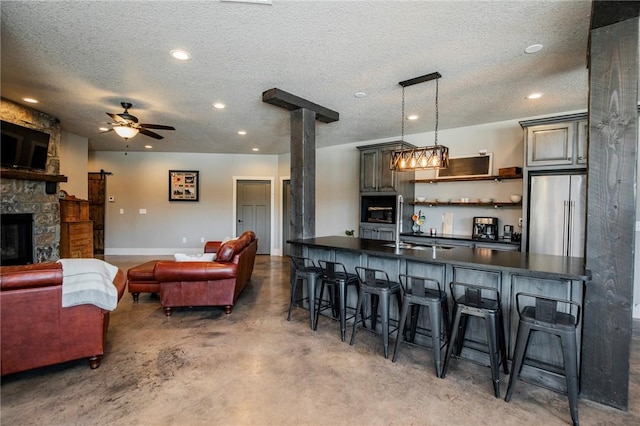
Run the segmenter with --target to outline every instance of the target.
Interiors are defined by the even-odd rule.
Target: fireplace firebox
[[[0,262],[3,265],[19,265],[30,264],[34,262],[33,247],[33,214],[2,214],[0,222],[1,241],[0,250],[1,255]]]

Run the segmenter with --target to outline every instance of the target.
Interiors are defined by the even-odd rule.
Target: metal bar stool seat
[[[290,282],[290,303],[288,312],[287,321],[290,321],[292,306],[308,301],[310,316],[310,327],[314,329],[316,313],[316,305],[315,290],[317,280],[322,277],[323,272],[321,268],[315,264],[313,260],[305,257],[295,256],[290,256],[291,263],[294,273],[294,278]],[[302,297],[296,300],[296,292],[298,283],[306,280],[308,291],[307,297]],[[302,289],[299,293],[303,294]]]
[[[463,283],[451,282],[450,286],[452,295],[454,299],[454,319],[449,336],[449,340],[442,373],[442,379],[446,376],[449,362],[456,342],[456,356],[460,356],[466,331],[467,321],[470,315],[484,319],[488,343],[489,357],[495,398],[500,398],[499,385],[499,367],[502,363],[504,374],[508,373],[504,325],[499,292],[494,288],[467,284]],[[464,294],[456,298],[456,291],[464,290]],[[483,297],[483,293],[494,297]]]
[[[508,403],[511,398],[516,381],[520,376],[530,337],[532,331],[538,331],[558,336],[560,340],[563,354],[566,385],[566,392],[569,402],[571,417],[574,425],[579,425],[578,412],[578,396],[579,390],[577,338],[577,328],[580,318],[581,307],[579,303],[564,299],[559,299],[524,293],[517,293],[516,298],[516,307],[520,317],[517,334],[511,375],[505,398]],[[527,299],[535,299],[535,306],[527,306],[521,309],[520,300]],[[562,312],[562,307],[567,312]]]
[[[355,267],[359,282],[358,299],[356,309],[356,316],[353,324],[353,328],[350,343],[353,347],[355,343],[356,328],[358,323],[358,313],[361,313],[361,321],[364,326],[366,319],[362,312],[363,302],[366,295],[377,297],[379,303],[372,303],[372,311],[370,316],[371,324],[371,330],[375,330],[375,326],[377,317],[377,308],[380,307],[380,316],[383,341],[384,355],[388,359],[389,345],[389,335],[395,330],[390,330],[389,321],[390,295],[395,293],[399,307],[401,306],[400,291],[400,285],[398,282],[390,281],[387,273],[381,270],[362,267]]]
[[[442,335],[448,332],[449,324],[449,314],[446,291],[442,291],[439,280],[403,274],[399,274],[402,296],[402,306],[400,315],[399,332],[396,340],[392,362],[396,361],[401,341],[400,332],[404,330],[410,307],[417,308],[412,314],[412,318],[408,341],[413,341],[417,325],[417,321],[420,307],[424,306],[428,308],[430,329],[436,374],[437,378],[441,376],[442,362],[441,364]],[[444,318],[444,327],[441,326]]]
[[[346,323],[348,319],[355,317],[355,313],[352,317],[347,318],[347,287],[351,285],[357,288],[359,283],[356,273],[347,273],[345,266],[341,263],[321,260],[317,262],[322,270],[322,281],[319,299],[318,300],[319,305],[317,314],[315,319],[314,330],[317,330],[318,318],[321,312],[331,307],[332,313],[332,318],[338,318],[340,322],[341,340],[344,342],[346,338]],[[325,287],[329,287],[329,292],[330,304],[322,305]],[[338,294],[336,298],[336,290]]]

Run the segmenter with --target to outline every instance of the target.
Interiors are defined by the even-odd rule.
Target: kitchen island
[[[584,268],[584,260],[580,258],[533,254],[480,248],[435,246],[401,243],[400,248],[396,248],[394,243],[385,241],[335,236],[288,240],[303,256],[316,260],[329,260],[343,263],[349,272],[353,272],[356,265],[384,270],[395,281],[400,273],[422,276],[438,280],[446,291],[452,304],[449,283],[455,281],[491,287],[499,291],[504,313],[508,358],[512,359],[519,318],[516,308],[516,294],[521,292],[571,300],[582,304],[585,283],[590,280],[590,272]],[[521,376],[559,390],[565,389],[564,378],[558,374],[563,364],[562,351],[558,343],[540,332],[530,338],[528,359]],[[484,324],[476,318],[470,318],[462,356],[488,366]],[[424,329],[428,319],[424,315],[419,319],[418,327]],[[425,334],[422,339],[416,338],[416,342],[428,346],[429,340]],[[397,319],[398,308],[392,302],[391,317]],[[350,295],[349,306],[355,306],[355,295]],[[578,336],[579,347],[581,333],[579,329]]]

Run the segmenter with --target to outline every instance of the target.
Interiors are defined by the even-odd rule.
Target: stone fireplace
[[[2,120],[49,133],[51,138],[47,158],[46,172],[17,171],[2,168],[0,178],[0,222],[2,226],[2,265],[7,259],[9,264],[29,246],[29,238],[31,238],[31,256],[27,254],[24,263],[36,263],[59,260],[60,224],[60,211],[58,195],[58,183],[67,179],[59,175],[60,126],[57,119],[41,112],[33,110],[2,98],[0,104],[0,116]],[[19,227],[13,226],[18,214],[23,219],[28,215],[31,219],[31,236],[24,230],[24,224]],[[9,234],[5,235],[5,226],[11,224],[12,228],[6,229]]]

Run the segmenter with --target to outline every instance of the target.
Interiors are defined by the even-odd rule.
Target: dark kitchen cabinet
[[[525,141],[526,167],[530,169],[573,168],[584,168],[587,163],[587,127],[586,114],[576,114],[572,115],[519,122],[525,131]]]
[[[395,150],[414,148],[413,146],[401,141],[391,142],[358,147],[360,154],[360,237],[384,240],[394,240],[396,233],[396,209],[398,204],[399,196],[402,195],[404,203],[401,232],[409,232],[411,227],[411,216],[414,210],[408,203],[414,199],[414,185],[412,181],[415,177],[415,172],[397,172],[389,169],[392,156]],[[388,207],[393,205],[394,211],[391,223],[383,224],[368,220],[367,209],[372,206],[376,207],[383,206]]]
[[[395,225],[371,224],[365,223],[361,223],[360,228],[360,233],[359,237],[362,238],[380,240],[391,241],[395,241]]]
[[[412,172],[396,172],[389,169],[390,162],[394,151],[399,149],[410,148],[411,145],[401,142],[390,143],[371,145],[357,148],[360,150],[360,193],[377,193],[382,192],[395,193],[393,192],[402,193],[409,181],[416,175]]]

